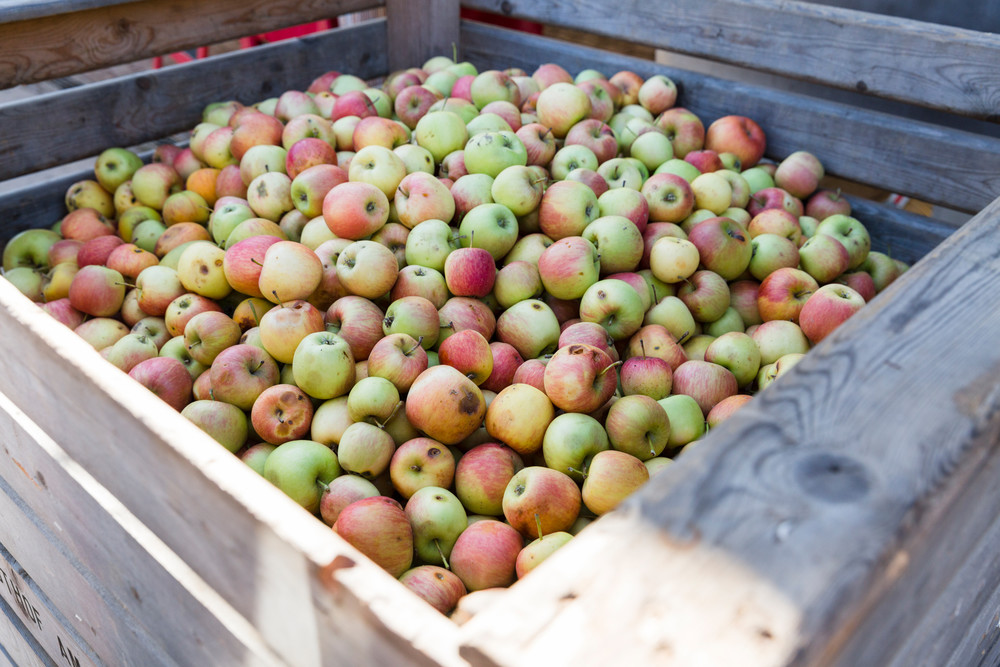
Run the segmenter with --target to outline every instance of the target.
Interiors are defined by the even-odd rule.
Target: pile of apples
[[[681,451],[746,403],[907,268],[871,247],[868,233],[840,194],[820,187],[825,171],[816,156],[800,150],[777,163],[765,161],[766,134],[752,119],[735,114],[707,121],[676,105],[678,88],[668,77],[586,70],[574,76],[554,63],[536,69],[477,72],[472,65],[437,56],[420,67],[390,74],[379,88],[349,74],[328,72],[308,87],[248,106],[232,101],[208,104],[187,148],[161,144],[148,165],[126,148],[109,148],[97,158],[93,178],[74,183],[66,194],[67,215],[52,228],[20,232],[3,250],[4,275],[30,298],[334,530],[444,614],[469,592],[504,587],[525,575],[595,518],[613,509]]]

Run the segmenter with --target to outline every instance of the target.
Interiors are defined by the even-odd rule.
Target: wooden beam
[[[570,12],[559,0],[468,0],[462,4],[478,9],[615,37],[623,35],[650,46],[829,85],[993,121],[1000,121],[1000,73],[994,64],[1000,61],[1000,35],[991,34],[793,0],[777,3],[770,0],[677,0],[666,5],[635,0],[610,3],[599,0],[579,0]]]
[[[0,43],[5,44],[0,56],[0,89],[70,75],[207,45],[305,23],[326,19],[384,4],[384,0],[215,0],[207,4],[202,0],[142,0],[128,3],[82,2],[80,11],[69,11],[65,4],[47,2],[33,9],[14,6],[0,11]]]
[[[981,502],[1000,458],[1000,395],[996,380],[1000,354],[992,335],[1000,308],[1000,252],[984,240],[1000,233],[1000,204],[997,200],[911,269],[789,371],[626,502],[622,510],[602,518],[461,628],[464,656],[475,664],[534,664],[556,654],[565,663],[798,665],[835,664],[883,664],[882,632],[889,633],[891,647],[905,646],[920,599],[930,604],[944,591],[995,590],[1000,586],[1000,559],[996,559],[996,501]],[[967,562],[958,581],[936,563],[946,546],[952,563]],[[980,634],[991,610],[966,612]],[[974,631],[959,624],[942,644]],[[853,647],[848,641],[857,628],[866,628]],[[857,648],[842,663],[835,660],[848,647]],[[931,632],[946,632],[939,614]],[[989,554],[989,558],[966,562],[966,555]],[[948,545],[935,545],[936,536],[953,540]]]
[[[413,2],[409,0],[387,0],[388,36],[387,41],[389,70],[393,71],[413,67],[419,67],[429,58],[439,55],[451,56],[458,46],[459,36],[459,0],[426,0],[422,2]]]
[[[26,99],[0,106],[0,126],[19,130],[0,134],[0,180],[96,155],[110,146],[127,146],[163,139],[177,132],[189,131],[199,120],[207,102],[236,99],[248,105],[291,89],[305,89],[314,77],[334,68],[368,78],[385,74],[385,20],[380,20],[209,58],[184,65],[132,75]],[[53,105],[58,105],[59,133],[38,119],[52,113]]]
[[[710,77],[596,49],[466,21],[462,33],[463,55],[481,69],[520,66],[530,71],[545,62],[558,62],[574,73],[585,68],[600,68],[609,75],[626,68],[646,77],[659,72],[677,80],[680,91],[679,104],[693,110],[707,125],[714,119],[732,113],[747,115],[761,124],[768,136],[768,156],[779,159],[796,150],[810,150],[820,157],[829,173],[961,211],[978,212],[1000,194],[1000,139],[957,130],[797,94]]]

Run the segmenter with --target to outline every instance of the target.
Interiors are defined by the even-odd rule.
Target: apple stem
[[[653,445],[651,437],[647,434],[646,439],[647,443],[649,446],[650,452],[653,457],[657,456],[656,455],[655,449]]]
[[[587,472],[579,470],[573,467],[570,466],[566,469],[571,473],[576,473],[580,475],[581,475],[585,480],[588,475],[587,476]]]
[[[620,360],[614,362],[608,366],[598,373],[598,377],[602,376],[608,371],[624,363]]]
[[[446,557],[441,547],[439,539],[435,538],[433,541],[437,549],[442,561],[445,568],[450,570],[450,566]]]
[[[677,342],[678,344],[682,344],[684,340],[686,340],[690,334],[690,331],[686,331],[682,333],[682,335],[678,338]]]
[[[272,290],[272,294],[279,303],[281,303],[281,301],[276,291],[277,290]]]
[[[538,539],[541,540],[544,536],[540,518],[539,514],[537,512],[534,514],[538,535]]]
[[[422,341],[424,337],[423,334],[417,338],[416,344],[409,349],[405,351],[403,355],[408,356],[416,350],[422,346]]]
[[[125,281],[120,281],[122,282],[116,282],[113,284],[117,285],[121,285],[130,288],[135,288],[136,286]]]
[[[251,313],[255,321],[259,322],[260,319],[257,313],[255,305],[252,301],[248,301],[248,305],[251,311]]]
[[[260,261],[253,257],[252,257],[250,261],[255,264],[262,267],[264,265]]]
[[[644,360],[646,357],[646,355],[644,347],[644,341],[645,340],[641,339],[640,340],[641,355]]]
[[[389,415],[384,421],[380,422],[373,418],[373,420],[378,428],[384,430],[385,426],[395,415],[398,411],[401,406],[405,403],[401,400],[397,402],[397,403]]]
[[[452,42],[452,52],[453,56],[452,57],[453,61],[457,63],[458,62],[457,53],[457,44],[454,42]]]

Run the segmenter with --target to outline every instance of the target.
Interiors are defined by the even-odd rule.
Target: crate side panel
[[[206,4],[198,0],[143,0],[138,2],[116,3],[75,9],[62,2],[58,12],[34,16],[22,11],[0,12],[0,40],[6,47],[0,57],[0,88],[41,81],[222,42],[295,25],[322,20],[384,4],[376,0],[218,0]]]
[[[0,594],[0,664],[4,667],[53,667],[55,663],[25,626],[21,619],[4,597]]]
[[[685,0],[670,3],[669,7],[637,0],[611,3],[589,0],[574,3],[572,11],[556,0],[472,0],[464,4],[484,10],[614,37],[626,36],[650,46],[753,68],[762,71],[784,75],[989,120],[1000,121],[1000,75],[992,64],[1000,60],[1000,36],[986,33],[805,2],[787,1],[778,3],[755,0]]]
[[[215,57],[183,65],[141,73],[21,100],[0,106],[0,125],[21,130],[0,135],[0,180],[97,155],[107,147],[132,145],[165,138],[172,134],[191,130],[201,120],[204,107],[211,102],[234,99],[248,105],[293,89],[304,90],[315,77],[333,68],[369,78],[385,74],[385,20],[376,21]],[[37,121],[55,108],[59,108],[60,132],[52,132],[51,126]]]
[[[34,521],[67,552],[78,569],[85,570],[87,580],[100,582],[108,611],[101,614],[104,621],[120,618],[114,625],[120,627],[134,626],[143,645],[124,644],[117,656],[140,656],[153,636],[170,638],[153,646],[154,656],[164,655],[177,664],[195,664],[209,654],[230,662],[274,664],[278,659],[263,647],[258,633],[250,632],[248,637],[237,636],[232,627],[245,628],[246,624],[228,624],[203,603],[195,589],[204,585],[190,577],[183,583],[167,567],[171,556],[102,488],[4,396],[0,394],[0,440],[4,456],[0,457],[0,478],[32,513]],[[106,649],[93,646],[106,662],[114,662]],[[52,568],[36,562],[35,568],[46,577]],[[169,609],[183,609],[183,614],[165,613]],[[61,581],[63,566],[53,572]],[[95,635],[107,641],[106,635],[98,630]],[[158,556],[149,550],[164,552]],[[131,634],[122,639],[133,640]]]
[[[465,624],[468,657],[512,664],[562,653],[567,659],[612,660],[635,664],[822,664],[859,620],[916,563],[911,548],[947,516],[947,508],[961,499],[983,464],[1000,454],[1000,393],[995,382],[1000,360],[994,334],[1000,309],[1000,249],[981,240],[1000,233],[1000,199],[950,237],[815,348],[806,357],[627,502],[619,514],[603,518],[540,566],[538,575],[515,584],[509,594]],[[956,549],[973,550],[980,535],[956,534]],[[887,624],[906,610],[898,604],[876,620]],[[592,640],[573,648],[570,633],[583,633]],[[617,576],[606,576],[612,562]]]
[[[768,136],[767,155],[778,160],[797,150],[810,150],[820,157],[829,173],[963,211],[978,212],[1000,194],[1000,140],[798,95],[722,80],[700,74],[659,66],[652,62],[470,22],[463,22],[463,55],[482,69],[519,66],[531,71],[541,63],[557,61],[573,73],[585,68],[602,67],[609,75],[626,68],[646,77],[660,72],[680,82],[679,104],[695,112],[706,125],[722,116],[735,113],[747,115],[761,124]]]

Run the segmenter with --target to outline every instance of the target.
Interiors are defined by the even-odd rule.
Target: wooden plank
[[[1000,120],[1000,76],[993,64],[1000,61],[1000,36],[980,32],[792,0],[776,3],[770,0],[678,0],[667,8],[640,0],[607,3],[596,0],[581,0],[569,11],[557,0],[471,0],[463,4],[478,9],[616,37],[623,35],[650,46],[731,63],[837,87],[995,121]],[[664,20],[669,20],[669,30],[664,30]]]
[[[455,626],[343,541],[327,527],[125,374],[116,371],[79,337],[58,324],[4,281],[0,281],[0,336],[19,341],[16,349],[0,350],[0,388],[55,441],[148,528],[227,605],[259,629],[266,643],[282,658],[297,666],[368,662],[378,664],[461,664],[456,654]],[[65,400],[86,395],[87,400]]]
[[[247,630],[248,623],[229,623],[204,604],[200,588],[205,585],[182,572],[176,578],[168,566],[174,558],[157,541],[147,538],[148,530],[140,524],[36,426],[8,398],[0,394],[0,440],[3,454],[0,458],[0,487],[32,516],[23,530],[42,533],[59,548],[53,560],[45,560],[45,550],[37,545],[19,560],[35,574],[35,579],[61,609],[79,620],[78,631],[91,638],[91,647],[107,664],[124,660],[170,664],[196,664],[209,654],[224,662],[275,665],[281,661],[264,646],[258,632]],[[184,614],[164,614],[170,608],[183,608]],[[121,632],[106,630],[110,618]],[[79,589],[71,586],[82,575]],[[170,637],[169,641],[156,641],[155,637]],[[74,604],[70,609],[59,604]]]
[[[999,199],[911,269],[786,374],[626,503],[622,512],[601,518],[506,595],[463,626],[463,654],[475,664],[533,664],[557,654],[566,662],[679,665],[685,664],[824,665],[865,618],[888,628],[906,613],[908,602],[867,615],[896,582],[931,565],[935,551],[922,549],[924,538],[943,528],[951,504],[976,501],[974,481],[981,467],[1000,454],[1000,393],[995,382],[1000,356],[992,333],[1000,307],[1000,250],[981,239],[1000,233]],[[980,536],[958,532],[955,550],[972,550]]]
[[[17,614],[4,598],[0,595],[0,664],[4,667],[53,667],[55,664],[34,637],[30,634]]]
[[[0,14],[0,41],[5,46],[0,58],[0,89],[79,73],[206,45],[304,23],[333,18],[340,14],[366,9],[383,3],[375,0],[216,0],[207,4],[199,0],[143,0],[124,4],[103,5],[68,13],[51,14],[18,20],[16,13]]]
[[[462,34],[463,56],[483,68],[523,67],[530,71],[545,62],[558,62],[572,72],[595,66],[610,74],[626,68],[646,77],[659,72],[679,81],[680,104],[694,111],[706,123],[729,113],[741,113],[757,120],[768,135],[768,156],[779,159],[798,149],[814,151],[830,173],[957,210],[977,213],[1000,194],[1000,140],[786,92],[776,91],[671,68],[638,59],[465,21]]]
[[[989,0],[981,0],[956,4],[941,3],[935,0],[808,0],[821,4],[918,20],[928,22],[965,28],[979,31],[1000,33],[1000,5]]]
[[[78,665],[93,667],[103,664],[84,639],[52,604],[17,558],[18,553],[56,565],[60,556],[60,552],[38,532],[30,520],[5,492],[0,491],[0,506],[4,511],[5,530],[4,543],[0,543],[0,596],[18,616],[20,621],[42,650],[42,654],[74,667]],[[71,591],[78,585],[80,577],[70,569],[62,572],[68,576],[65,584]],[[88,599],[94,599],[99,593],[92,590]],[[128,632],[128,627],[116,628],[116,631]],[[139,652],[139,657],[148,657],[148,652]],[[89,618],[96,623],[101,621],[96,618]],[[76,589],[86,595],[85,589]],[[116,656],[123,660],[128,656]],[[150,664],[164,664],[159,661]]]
[[[388,24],[387,29],[388,34],[387,41],[389,71],[421,66],[429,58],[436,55],[451,56],[458,46],[459,36],[459,0],[427,0],[418,3],[407,0],[386,0]]]
[[[384,59],[385,21],[378,21],[257,47],[183,65],[92,84],[0,106],[0,126],[21,129],[0,135],[0,180],[96,155],[109,146],[130,146],[192,129],[201,119],[202,110],[208,102],[233,99],[250,104],[292,89],[305,89],[314,77],[334,67],[366,78],[385,74],[387,65]],[[60,132],[56,133],[36,120],[56,103],[60,110]]]
[[[872,608],[844,641],[844,645],[829,662],[833,665],[875,664],[890,667],[935,667],[941,665],[996,665],[1000,641],[1000,551],[1000,494],[996,494],[996,480],[1000,470],[1000,455],[994,450],[955,502],[931,522],[928,530],[920,530],[905,552],[908,565],[896,583]]]

